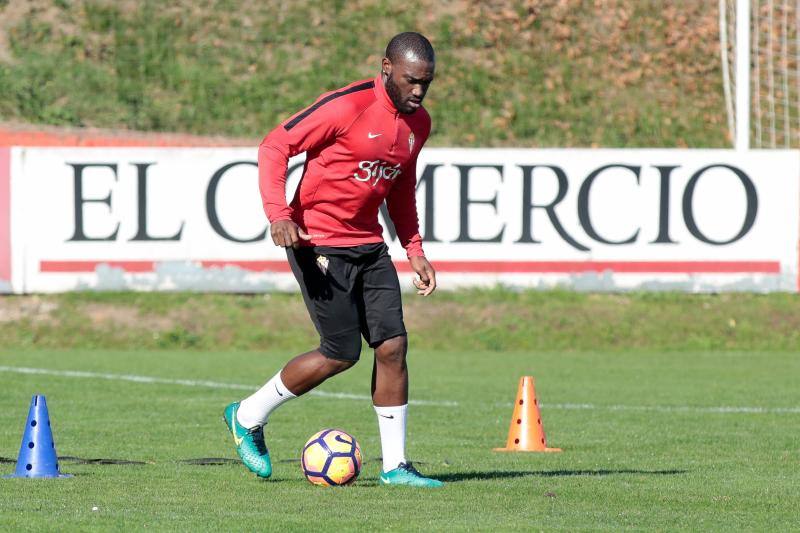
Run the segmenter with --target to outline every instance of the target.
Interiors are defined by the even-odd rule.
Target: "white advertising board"
[[[441,288],[491,284],[544,288],[558,286],[580,290],[798,291],[798,227],[800,223],[800,153],[796,151],[640,150],[425,149],[419,158],[417,200],[425,251],[437,270]],[[252,148],[14,148],[10,151],[10,285],[13,292],[49,292],[87,289],[182,290],[252,292],[297,289],[282,250],[272,244],[257,185],[256,149]],[[404,253],[389,227],[384,233],[404,282],[411,277]],[[301,158],[291,161],[289,197],[302,172]]]

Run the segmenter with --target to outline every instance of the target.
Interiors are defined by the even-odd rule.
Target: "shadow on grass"
[[[126,466],[149,465],[158,464],[154,461],[143,461],[123,459],[101,458],[85,458],[73,456],[59,456],[57,461],[67,464],[94,465],[119,465]],[[208,457],[204,458],[196,458],[179,460],[173,461],[179,464],[202,466],[237,465],[241,465],[241,460],[233,458]],[[4,457],[0,457],[0,464],[16,464],[16,459]],[[273,461],[273,463],[300,463],[300,459],[284,459],[282,460]]]
[[[237,458],[227,458],[210,457],[206,458],[186,459],[175,461],[180,464],[200,466],[238,465],[242,464],[241,460]],[[300,464],[300,459],[272,459],[272,464]]]
[[[93,465],[138,465],[155,464],[152,462],[122,459],[98,458],[84,458],[72,456],[59,456],[58,458],[59,462],[72,464]]]
[[[471,480],[487,480],[511,478],[526,477],[544,477],[595,476],[624,475],[630,474],[639,475],[679,475],[689,472],[686,470],[679,470],[675,469],[665,470],[648,470],[626,469],[610,470],[612,469],[600,469],[596,470],[560,470],[538,471],[500,471],[478,472],[461,472],[440,474],[435,476],[439,480],[447,482],[455,482]]]

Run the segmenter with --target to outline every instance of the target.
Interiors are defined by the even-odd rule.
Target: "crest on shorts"
[[[316,259],[316,263],[318,267],[323,274],[326,274],[328,269],[329,263],[329,262],[328,258],[322,255],[318,255]]]
[[[415,140],[415,136],[414,136],[413,132],[411,132],[408,139],[409,149],[410,152],[413,151],[414,144]]]

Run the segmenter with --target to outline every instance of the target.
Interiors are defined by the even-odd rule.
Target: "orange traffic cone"
[[[561,448],[547,448],[538,403],[535,392],[533,376],[522,376],[520,380],[509,432],[506,448],[495,448],[494,451],[503,451],[558,452],[562,452]]]

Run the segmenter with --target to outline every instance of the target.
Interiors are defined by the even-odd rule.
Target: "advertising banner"
[[[798,228],[800,224],[800,155],[799,151],[520,149],[430,149],[421,152],[418,167],[417,204],[426,254],[436,268],[442,289],[470,285],[548,288],[557,286],[579,290],[798,291]],[[13,148],[10,152],[10,180],[3,178],[3,154],[0,150],[0,208],[5,197],[10,204],[10,230],[0,217],[0,288],[17,292],[44,292],[78,290],[182,290],[253,292],[297,289],[282,249],[273,245],[259,195],[255,148]],[[403,284],[410,288],[411,271],[384,208],[380,217]],[[290,160],[289,199],[302,173],[302,159]]]
[[[10,153],[10,148],[4,147],[0,147],[0,293],[4,293],[11,292],[12,288],[11,281],[11,243],[10,220],[10,166],[11,162]]]

